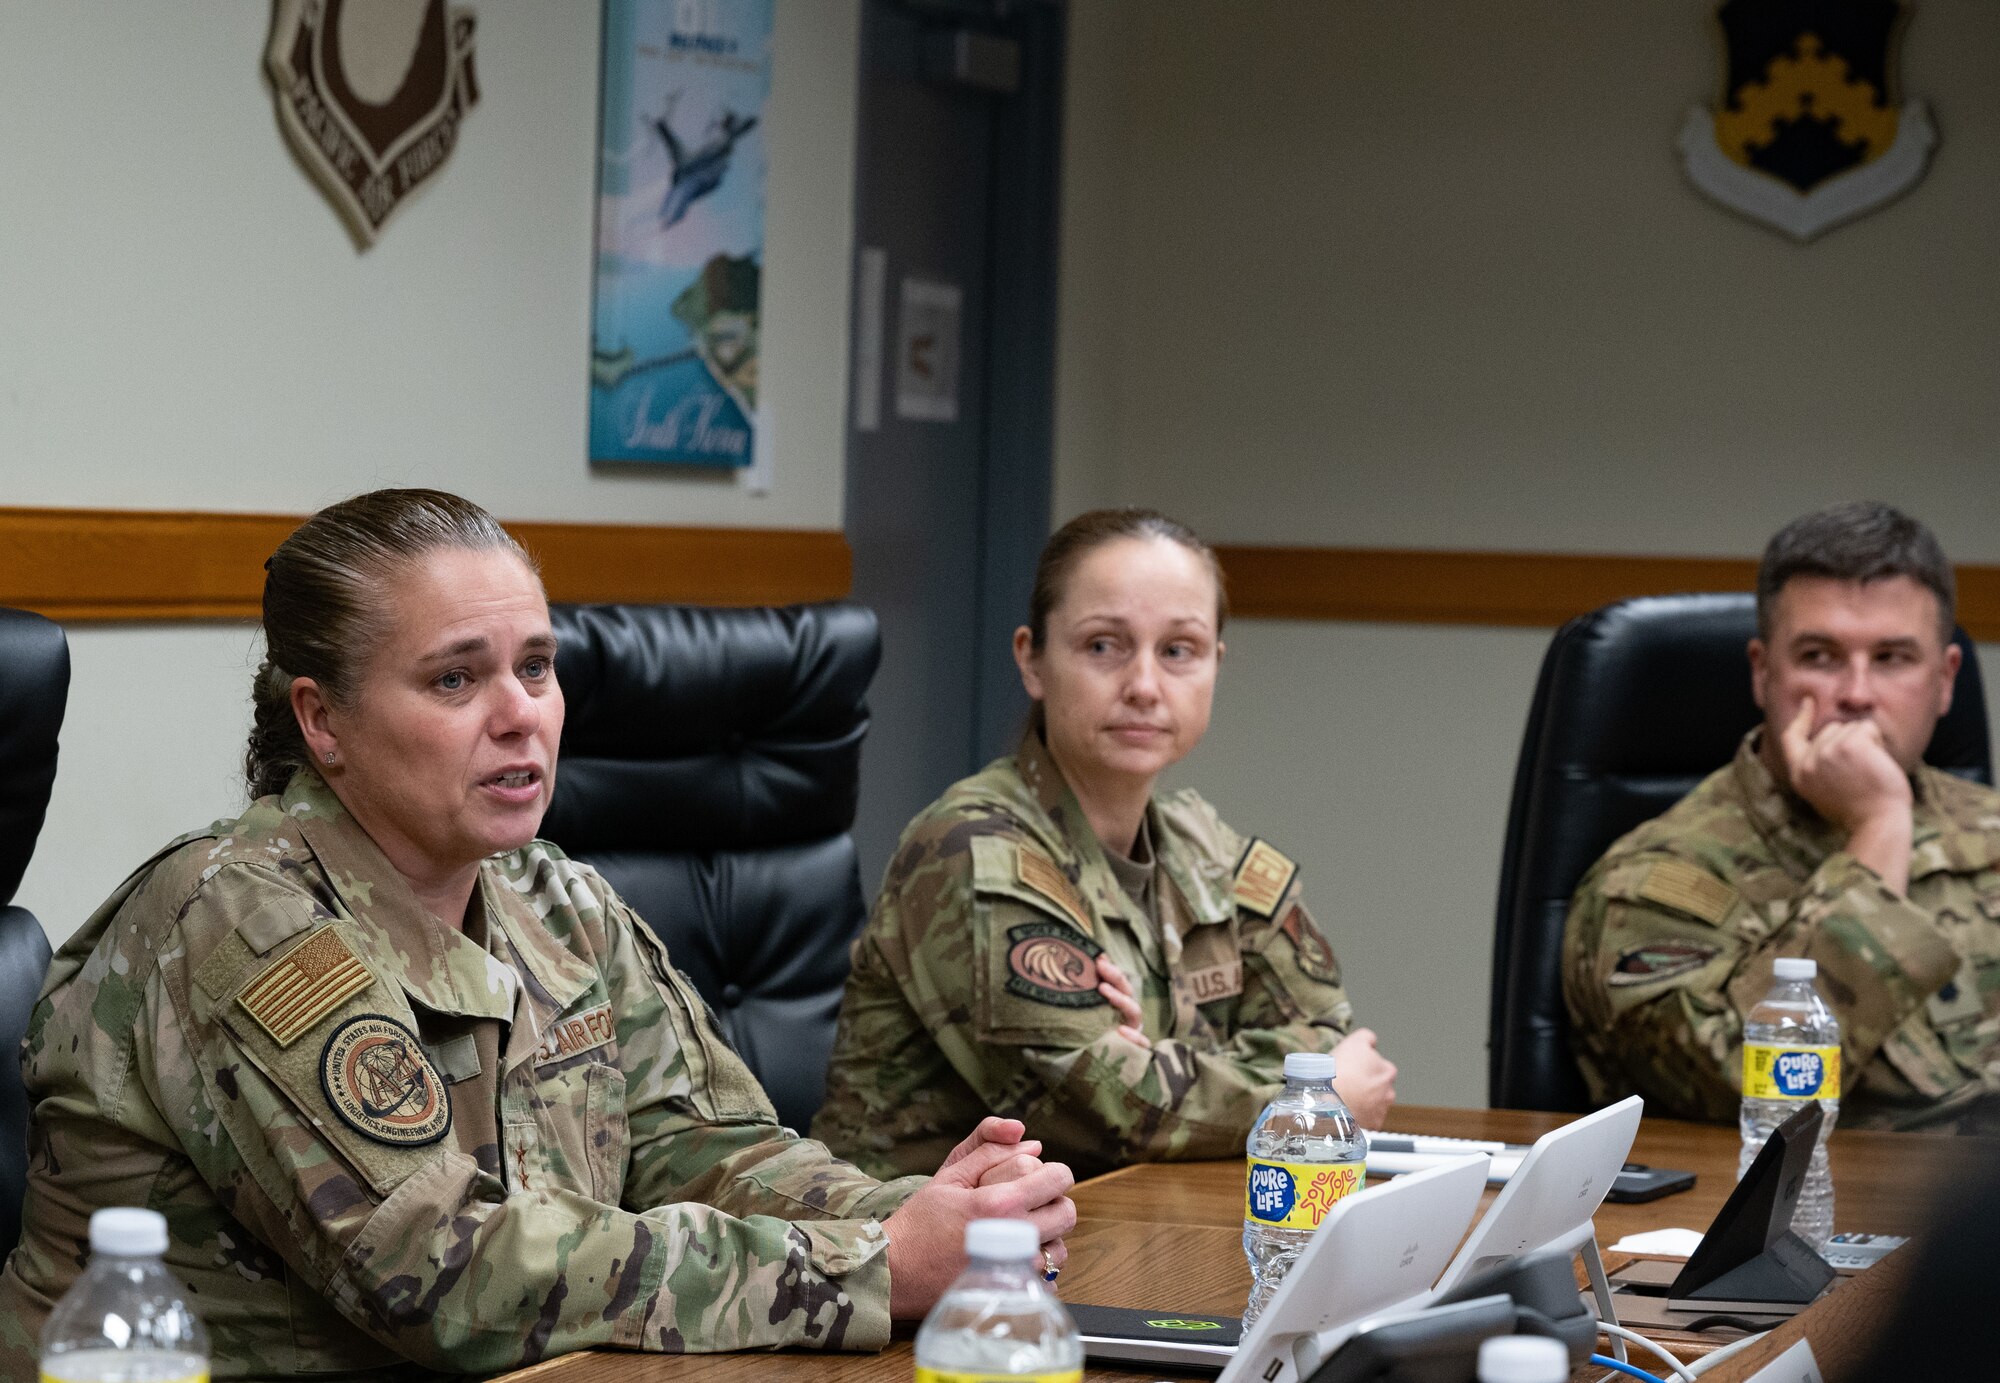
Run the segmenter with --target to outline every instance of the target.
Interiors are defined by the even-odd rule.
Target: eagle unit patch
[[[1104,952],[1100,945],[1053,922],[1035,922],[1012,927],[1006,932],[1008,942],[1006,991],[1024,999],[1063,1008],[1101,1007],[1109,1002],[1098,990],[1096,958]]]
[[[361,964],[337,930],[327,925],[313,933],[251,983],[236,1000],[281,1047],[287,1047],[346,1001],[375,983],[373,975]]]
[[[1088,935],[1094,934],[1090,914],[1072,883],[1059,867],[1039,852],[1022,844],[1016,851],[1016,873],[1019,883],[1054,904]]]
[[[423,1146],[442,1140],[451,1125],[451,1109],[442,1079],[429,1060],[415,1034],[399,1022],[382,1015],[361,1015],[341,1023],[327,1040],[320,1061],[321,1084],[329,1104],[344,1123],[371,1140],[395,1146]]]
[[[1937,137],[1923,102],[1897,100],[1897,38],[1905,17],[1901,0],[1728,0],[1717,11],[1726,46],[1726,72],[1719,106],[1691,108],[1677,142],[1691,183],[1721,204],[1803,241],[1892,200],[1921,180]]]
[[[1233,887],[1234,900],[1240,909],[1267,920],[1272,917],[1298,870],[1297,864],[1260,838],[1252,838],[1236,868]]]

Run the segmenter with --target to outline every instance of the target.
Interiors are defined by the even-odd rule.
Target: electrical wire
[[[1763,1339],[1769,1331],[1765,1329],[1724,1346],[1689,1364],[1689,1371],[1698,1376],[1710,1370]]]
[[[1620,1362],[1606,1355],[1593,1353],[1589,1359],[1590,1363],[1612,1369],[1614,1373],[1626,1375],[1640,1380],[1644,1383],[1666,1383],[1659,1377],[1631,1365]]]
[[[1683,1362],[1660,1345],[1635,1331],[1600,1319],[1597,1323],[1598,1330],[1609,1337],[1621,1339],[1645,1349],[1665,1363],[1679,1379],[1692,1383],[1695,1376]]]

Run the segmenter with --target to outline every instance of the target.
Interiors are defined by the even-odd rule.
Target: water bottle
[[[1026,1220],[986,1219],[968,1224],[964,1244],[970,1263],[927,1316],[915,1339],[916,1383],[981,1383],[992,1379],[1028,1380],[1032,1383],[1081,1383],[1083,1352],[1075,1322],[1043,1282],[1039,1236],[1034,1226]]]
[[[94,1211],[89,1222],[91,1258],[86,1270],[55,1306],[41,1333],[41,1383],[207,1383],[209,1372],[207,1335],[185,1300],[185,1290],[161,1263],[168,1244],[166,1220],[158,1212],[133,1208],[113,1208]]]
[[[1364,1184],[1367,1138],[1335,1090],[1336,1058],[1326,1053],[1290,1053],[1284,1059],[1285,1088],[1261,1113],[1248,1136],[1243,1244],[1254,1283],[1242,1321],[1246,1329],[1258,1318],[1313,1232],[1337,1202]]]
[[[1561,1341],[1546,1336],[1507,1335],[1491,1337],[1481,1342],[1477,1357],[1477,1383],[1567,1383],[1571,1373],[1568,1351]]]
[[[1802,1102],[1817,1099],[1825,1116],[1791,1225],[1815,1250],[1822,1250],[1833,1233],[1834,1196],[1825,1144],[1838,1114],[1841,1058],[1839,1024],[1815,989],[1816,961],[1802,958],[1780,958],[1774,964],[1774,986],[1746,1018],[1742,1036],[1743,1070],[1739,1125],[1742,1138],[1738,1175],[1740,1181],[1773,1129],[1798,1110]]]

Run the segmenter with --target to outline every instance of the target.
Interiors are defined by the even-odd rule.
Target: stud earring
[[[327,751],[324,756],[325,762],[329,764],[334,763],[336,755],[334,751]]]

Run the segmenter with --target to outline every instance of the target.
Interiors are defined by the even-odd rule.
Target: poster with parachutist
[[[741,468],[752,462],[756,409],[766,153],[764,135],[774,0],[604,0],[598,182],[588,453],[592,462],[648,462]]]

